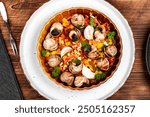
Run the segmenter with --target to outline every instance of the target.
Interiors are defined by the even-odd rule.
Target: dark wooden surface
[[[133,31],[134,35],[135,42],[136,48],[135,62],[134,65],[132,72],[130,76],[123,87],[115,94],[111,97],[108,99],[150,99],[150,77],[147,72],[146,68],[145,55],[145,50],[148,33],[150,32],[150,0],[108,0],[111,4],[115,6],[125,17],[128,21]],[[9,18],[12,31],[15,38],[16,39],[18,48],[19,48],[20,38],[21,34],[26,22],[35,10],[37,9],[43,4],[49,0],[2,0],[0,1],[4,2],[7,8]],[[13,54],[9,43],[9,39],[7,31],[5,26],[1,18],[0,19],[0,24],[10,56],[20,85],[24,98],[25,99],[45,99],[36,92],[29,84],[24,74],[19,61]]]

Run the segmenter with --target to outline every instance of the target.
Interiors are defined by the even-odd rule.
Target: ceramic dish
[[[95,10],[87,8],[83,8],[73,8],[62,11],[57,14],[48,21],[42,30],[39,38],[37,46],[38,58],[42,68],[46,73],[49,78],[56,83],[66,88],[77,90],[82,90],[86,89],[87,90],[98,86],[106,82],[113,74],[117,69],[121,59],[122,48],[122,44],[120,34],[113,22],[103,14]],[[80,23],[82,25],[77,25]],[[79,21],[76,20],[79,19]]]
[[[149,34],[146,47],[146,61],[147,69],[150,76],[150,34]]]
[[[131,71],[133,65],[134,59],[135,49],[133,35],[131,30],[130,27],[125,19],[120,13],[119,11],[115,9],[115,8],[105,1],[93,0],[82,0],[78,1],[74,0],[65,0],[65,4],[63,0],[53,0],[45,4],[34,13],[29,20],[26,25],[24,29],[21,37],[20,50],[20,54],[22,67],[26,76],[33,88],[39,92],[40,94],[49,99],[106,99],[120,89],[127,79]],[[37,45],[41,30],[49,20],[50,18],[54,16],[58,13],[66,9],[74,8],[78,8],[76,7],[80,7],[92,9],[96,10],[102,13],[106,16],[113,22],[120,33],[120,36],[122,40],[122,55],[120,63],[113,75],[104,83],[94,88],[86,90],[71,90],[63,87],[57,84],[50,79],[48,77],[43,70],[40,64],[37,55],[38,57]]]

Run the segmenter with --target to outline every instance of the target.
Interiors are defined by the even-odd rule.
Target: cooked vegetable
[[[62,20],[62,24],[65,28],[66,27],[69,25],[69,21],[65,18],[63,18]]]
[[[82,63],[81,62],[79,59],[75,59],[74,61],[73,59],[73,64],[74,62],[76,66],[78,66]]]
[[[116,32],[112,31],[113,32],[109,32],[108,35],[107,35],[109,39],[113,40],[116,34]]]
[[[84,47],[90,44],[87,42],[83,42],[81,43],[82,47]]]
[[[96,74],[95,75],[96,80],[100,80],[104,78],[105,77],[105,73],[101,72],[100,72]]]
[[[90,46],[88,42],[82,42],[81,45],[82,47],[81,48],[85,54],[89,53],[92,49],[91,48],[91,44]]]
[[[61,72],[58,66],[54,67],[54,69],[52,73],[52,76],[55,77],[55,78],[60,76]]]
[[[90,25],[94,27],[96,26],[94,19],[95,18],[91,18],[90,21]]]
[[[96,16],[97,12],[92,11],[92,13],[86,14],[80,12],[81,14],[76,13],[72,14],[67,11],[66,13],[60,13],[57,19],[51,21],[51,26],[46,28],[46,32],[44,30],[45,39],[42,38],[40,42],[44,45],[38,47],[41,52],[41,58],[39,55],[39,59],[42,59],[42,64],[46,69],[44,70],[52,76],[49,78],[55,78],[57,83],[69,88],[77,90],[89,88],[89,89],[95,87],[103,82],[108,77],[112,74],[109,72],[114,72],[116,64],[118,64],[119,58],[120,60],[121,50],[118,53],[118,47],[122,48],[121,47],[120,39],[118,35],[117,31],[112,22],[111,22],[101,15],[97,15]],[[45,33],[47,32],[47,36]],[[42,46],[42,50],[41,49]]]
[[[91,51],[91,47],[92,46],[88,45],[81,50],[83,50],[85,54],[87,54]]]
[[[42,50],[41,54],[42,56],[46,56],[47,52],[46,50]]]

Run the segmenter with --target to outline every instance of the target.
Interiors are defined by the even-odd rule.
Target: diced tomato
[[[63,33],[61,36],[62,39],[65,39],[66,37]]]
[[[110,66],[112,66],[114,62],[115,58],[113,57],[109,58],[108,59],[109,63],[110,61]]]
[[[68,63],[67,62],[72,60],[76,58],[76,56],[72,55],[64,59],[64,63]]]
[[[87,15],[85,18],[85,25],[88,26],[89,24],[89,17]]]

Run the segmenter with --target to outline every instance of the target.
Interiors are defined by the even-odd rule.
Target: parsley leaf
[[[60,76],[61,72],[58,66],[54,67],[54,69],[52,73],[52,76],[55,77],[55,78]]]
[[[117,33],[113,31],[111,33],[110,31],[107,35],[109,40],[110,39],[113,40],[116,34]]]
[[[47,52],[46,50],[42,50],[41,53],[42,56],[46,56]]]
[[[78,66],[82,63],[81,62],[79,59],[75,59],[74,61],[73,59],[73,64],[74,62],[76,66]]]
[[[95,21],[94,23],[94,18],[91,18],[90,21],[90,25],[94,27],[96,26]]]
[[[105,73],[101,72],[100,72],[96,74],[95,75],[96,80],[100,80],[104,78],[105,77]]]

